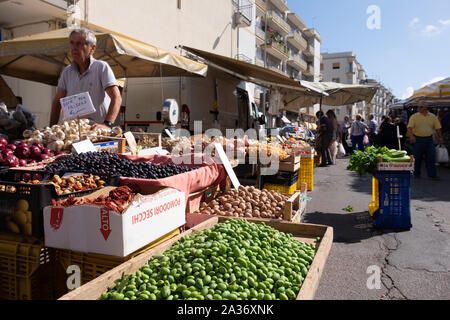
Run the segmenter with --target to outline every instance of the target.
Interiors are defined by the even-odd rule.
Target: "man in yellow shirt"
[[[428,112],[427,105],[423,102],[419,102],[418,107],[418,112],[412,115],[409,121],[408,126],[409,137],[410,141],[413,145],[415,164],[415,171],[414,173],[415,177],[419,178],[421,174],[421,169],[422,157],[425,156],[425,161],[428,177],[438,180],[437,171],[435,165],[435,149],[433,139],[434,129],[438,133],[439,139],[439,143],[442,143],[442,135],[440,122],[434,114]]]

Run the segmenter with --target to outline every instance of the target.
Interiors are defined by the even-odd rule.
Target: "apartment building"
[[[254,60],[257,65],[266,67],[294,79],[310,81],[320,81],[320,70],[321,56],[320,52],[321,40],[319,33],[314,29],[308,29],[306,25],[296,13],[291,11],[286,1],[280,0],[255,0],[255,11],[256,20],[254,32],[256,40],[256,55]],[[297,120],[295,113],[282,111],[284,115],[294,121]],[[258,97],[262,91],[262,88],[256,87],[255,97]],[[272,117],[272,126],[276,125],[275,121],[276,115],[268,115]],[[307,110],[310,114],[314,114],[314,108],[312,107]]]
[[[373,79],[367,79],[360,84],[367,84],[379,87],[377,91],[371,102],[367,104],[366,109],[366,114],[373,114],[376,121],[380,124],[382,116],[389,115],[389,105],[395,103],[395,97],[390,89],[386,88],[383,84]]]
[[[352,52],[341,52],[339,53],[322,53],[322,62],[321,69],[322,81],[327,82],[333,82],[347,84],[361,84],[367,79],[366,72],[362,66],[358,61],[355,54]],[[349,116],[353,120],[357,114],[361,114],[364,119],[368,116],[366,105],[364,101],[350,105],[335,107],[337,106],[322,106],[322,110],[325,112],[331,109],[335,111],[338,120],[343,120],[345,116]]]

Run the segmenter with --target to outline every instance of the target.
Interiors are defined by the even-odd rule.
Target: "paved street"
[[[316,296],[316,300],[346,300],[359,299],[368,300],[391,299],[430,299],[435,300],[450,299],[450,169],[437,168],[442,181],[434,181],[424,178],[413,181],[411,201],[412,230],[397,232],[390,230],[378,230],[373,228],[367,206],[372,201],[371,174],[360,179],[355,172],[346,171],[348,159],[338,159],[337,165],[314,169],[314,190],[308,193],[312,198],[303,217],[303,222],[329,225],[334,228],[334,242],[323,273]],[[367,273],[367,268],[373,264],[381,269],[381,289],[368,289],[367,280],[373,273]],[[350,213],[342,210],[350,204],[355,210]]]

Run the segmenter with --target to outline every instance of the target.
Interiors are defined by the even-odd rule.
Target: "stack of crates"
[[[408,230],[412,227],[410,207],[412,172],[410,171],[378,171],[374,173],[374,177],[377,181],[378,189],[378,193],[373,192],[373,197],[378,196],[378,200],[374,200],[375,204],[371,206],[375,209],[378,203],[378,207],[373,213],[373,221],[375,227],[393,229]]]
[[[53,281],[53,272],[54,262],[51,249],[45,247],[42,240],[34,238],[8,234],[0,234],[0,300],[51,300],[55,299]]]
[[[303,182],[307,184],[307,191],[311,191],[313,190],[314,178],[313,172],[314,166],[314,157],[313,155],[307,156],[309,155],[302,155],[301,159],[299,172],[297,185],[299,189],[301,185]]]
[[[279,193],[286,194],[294,194],[297,190],[297,183],[299,171],[294,172],[284,171],[280,171],[275,175],[267,176],[263,176],[263,184],[265,189],[269,190],[273,190]]]

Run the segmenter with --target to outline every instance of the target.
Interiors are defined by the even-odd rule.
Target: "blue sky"
[[[450,77],[450,0],[444,0],[342,0],[287,0],[290,10],[296,13],[308,27],[315,27],[320,34],[322,41],[322,52],[335,52],[350,51],[354,52],[370,78],[376,79],[392,90],[395,96],[400,99],[404,98],[430,81]],[[367,26],[367,21],[372,16],[366,11],[371,4],[380,8],[380,29],[374,29],[370,30]]]

